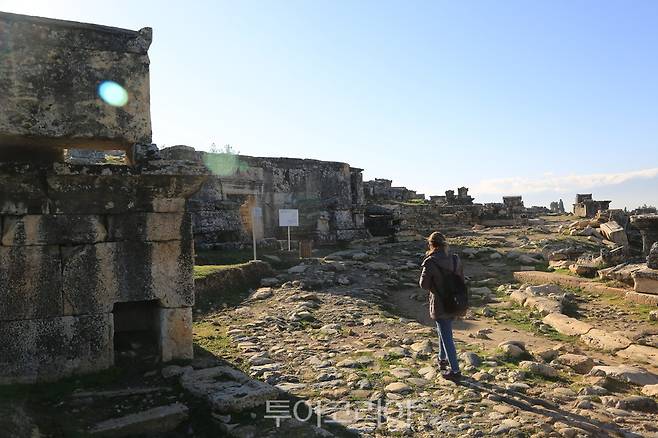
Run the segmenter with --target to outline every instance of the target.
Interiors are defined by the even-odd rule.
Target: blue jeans
[[[440,345],[439,360],[448,360],[448,361],[453,372],[459,372],[459,367],[456,349],[453,337],[452,328],[452,319],[441,319],[436,321],[437,332],[440,340]]]

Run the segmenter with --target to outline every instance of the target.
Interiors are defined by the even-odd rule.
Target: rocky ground
[[[239,306],[210,314],[196,322],[197,342],[259,379],[304,400],[315,410],[322,425],[337,422],[362,436],[487,436],[505,434],[516,436],[658,436],[658,410],[655,398],[658,381],[655,357],[621,357],[604,342],[630,338],[627,345],[655,350],[658,326],[650,317],[650,308],[624,302],[617,297],[541,285],[528,290],[526,285],[512,283],[512,272],[546,268],[541,255],[547,246],[593,245],[589,240],[555,234],[557,223],[541,227],[486,229],[475,232],[463,230],[451,238],[453,249],[462,254],[476,303],[465,319],[456,323],[456,338],[466,378],[458,385],[436,376],[437,337],[426,311],[426,294],[416,286],[424,247],[422,243],[369,244],[308,261],[268,280]],[[590,325],[583,337],[545,323],[544,316],[555,312]],[[532,296],[533,305],[524,306],[518,295]],[[243,426],[237,424],[232,430],[238,437]],[[604,333],[605,339],[596,338],[596,329]],[[226,426],[232,428],[232,418],[225,417]]]
[[[426,293],[416,286],[424,248],[423,242],[388,243],[378,240],[358,243],[347,249],[309,260],[262,280],[263,287],[219,303],[211,311],[198,315],[195,324],[196,360],[162,368],[150,363],[103,386],[75,380],[57,403],[42,397],[38,405],[54,419],[63,412],[72,416],[70,430],[94,432],[96,436],[130,430],[130,413],[139,412],[139,433],[150,431],[153,436],[234,436],[238,437],[283,436],[459,436],[596,437],[601,436],[658,437],[658,348],[658,325],[654,308],[630,303],[618,294],[515,281],[513,273],[547,269],[546,253],[566,248],[597,250],[598,243],[584,237],[558,234],[559,220],[534,226],[447,230],[453,250],[463,256],[474,304],[465,318],[455,323],[455,335],[465,378],[458,385],[437,376],[438,337],[427,314]],[[34,420],[35,403],[25,403],[26,419],[13,421],[28,430],[37,422],[43,431],[43,420]],[[131,387],[133,392],[107,393],[107,387]],[[115,416],[125,423],[116,426],[103,420]],[[22,411],[14,409],[10,415],[20,417]]]

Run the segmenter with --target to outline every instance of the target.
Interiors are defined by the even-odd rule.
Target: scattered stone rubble
[[[530,300],[526,308],[539,316],[552,331],[554,325],[569,336],[590,334],[593,343],[564,344],[530,350],[523,341],[509,340],[499,343],[496,351],[464,352],[465,344],[459,343],[464,371],[469,377],[459,387],[437,377],[436,358],[438,344],[434,330],[410,319],[392,315],[388,310],[402,291],[412,290],[422,249],[418,243],[397,243],[357,248],[332,254],[315,262],[297,266],[278,276],[278,284],[255,291],[250,301],[232,311],[210,315],[201,322],[227,334],[251,376],[306,400],[324,421],[339,420],[350,429],[368,436],[400,433],[412,436],[478,436],[513,432],[536,436],[596,436],[602,429],[613,435],[639,436],[654,433],[655,401],[649,396],[658,377],[643,367],[612,364],[587,352],[599,348],[595,342],[618,342],[624,335],[611,336],[608,332],[560,313],[571,298],[570,293],[553,284],[502,289],[521,307]],[[614,347],[618,360],[640,363],[646,359],[619,354],[634,348],[655,348],[630,342],[622,349]],[[498,301],[488,287],[473,287],[474,294],[483,297],[483,303]],[[387,409],[383,417],[365,407],[379,402]],[[575,390],[558,382],[565,378],[583,381]],[[227,425],[238,435],[243,427],[227,417]],[[416,407],[408,417],[403,415],[406,402]],[[464,322],[479,326],[478,318],[471,314]],[[506,368],[505,360],[518,360],[518,368]],[[480,264],[483,258],[476,256],[470,263]],[[530,398],[535,408],[523,404]],[[492,334],[492,330],[480,329],[479,332]],[[349,279],[343,285],[340,276]],[[656,367],[655,361],[644,366]],[[340,403],[351,399],[351,405]]]

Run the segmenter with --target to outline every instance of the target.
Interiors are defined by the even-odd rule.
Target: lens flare
[[[119,107],[124,106],[128,101],[128,93],[122,86],[117,83],[113,81],[104,81],[99,85],[98,89],[98,93],[101,99],[108,104],[112,106]]]

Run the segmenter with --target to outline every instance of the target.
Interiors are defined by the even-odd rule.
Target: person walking
[[[457,382],[461,377],[455,344],[453,338],[452,323],[455,315],[446,311],[442,298],[445,294],[445,282],[448,275],[458,275],[464,282],[463,264],[457,255],[450,253],[445,236],[439,232],[434,232],[427,238],[428,248],[425,258],[421,265],[422,269],[419,282],[420,287],[429,292],[429,309],[430,317],[435,321],[440,342],[439,363],[443,378]]]

